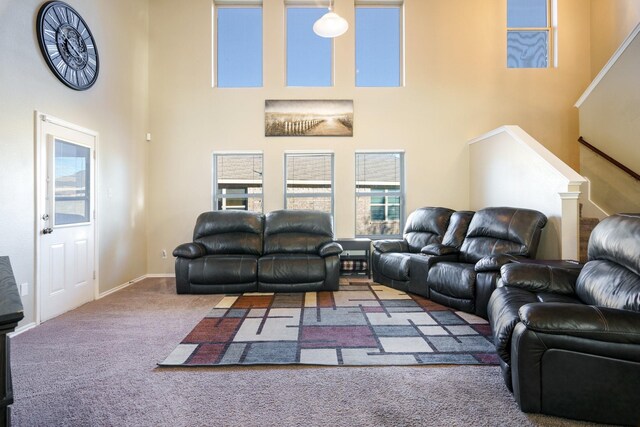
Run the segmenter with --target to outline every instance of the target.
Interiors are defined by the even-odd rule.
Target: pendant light
[[[328,38],[332,38],[337,37],[343,34],[348,30],[349,26],[348,22],[333,11],[333,6],[332,8],[333,1],[331,0],[328,8],[329,12],[325,14],[314,23],[313,28],[314,33],[321,37]]]

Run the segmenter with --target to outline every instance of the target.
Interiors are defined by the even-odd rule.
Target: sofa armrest
[[[500,272],[502,285],[513,286],[528,290],[532,292],[549,292],[570,295],[574,294],[576,281],[579,274],[580,270],[576,269],[566,269],[559,267],[554,267],[545,265],[531,264],[509,263],[501,267]]]
[[[397,240],[373,240],[372,244],[375,250],[382,253],[395,252],[408,252],[408,246],[406,240],[401,240],[395,239]]]
[[[451,255],[457,254],[460,252],[457,248],[439,243],[434,243],[425,246],[421,249],[421,253],[427,255],[438,255],[436,256]]]
[[[192,242],[190,243],[185,243],[180,245],[174,249],[173,254],[174,257],[178,257],[192,259],[198,258],[206,255],[206,250],[204,246],[199,243]]]
[[[604,307],[561,303],[531,303],[523,306],[519,309],[520,320],[527,328],[536,332],[557,335],[564,335],[613,343],[632,344],[640,344],[640,312],[628,310],[613,309]]]
[[[477,261],[474,268],[476,272],[498,272],[502,266],[514,261],[523,257],[519,257],[507,254],[497,254],[495,255],[486,256]]]
[[[334,255],[338,255],[342,253],[343,252],[343,248],[342,247],[339,243],[335,242],[328,242],[320,247],[319,250],[319,255],[322,257],[326,257]]]

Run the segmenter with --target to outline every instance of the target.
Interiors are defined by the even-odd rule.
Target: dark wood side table
[[[11,422],[10,406],[13,402],[13,394],[10,361],[10,340],[7,334],[14,331],[18,323],[24,316],[23,307],[9,260],[5,255],[0,258],[0,425],[5,426],[10,426]]]
[[[359,275],[363,275],[370,279],[371,275],[371,264],[370,260],[371,252],[371,239],[367,238],[339,238],[335,241],[342,246],[343,251],[340,257],[341,266],[339,274],[352,276]]]

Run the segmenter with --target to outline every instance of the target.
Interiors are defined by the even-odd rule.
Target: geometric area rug
[[[207,314],[159,366],[279,365],[290,364],[358,366],[375,365],[429,365],[438,364],[475,365],[490,365],[499,364],[487,321],[474,315],[454,310],[419,296],[410,294],[368,281],[347,281],[343,279],[339,290],[332,292],[282,293],[250,293],[227,295]]]

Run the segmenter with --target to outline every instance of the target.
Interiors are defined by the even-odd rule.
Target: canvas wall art
[[[353,100],[265,100],[265,136],[269,137],[274,136],[353,136]]]

